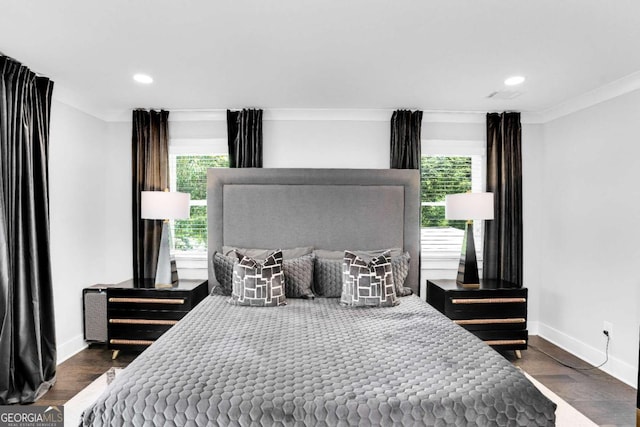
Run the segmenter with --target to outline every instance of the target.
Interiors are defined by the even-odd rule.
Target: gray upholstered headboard
[[[252,248],[287,248],[309,246],[319,249],[338,250],[368,250],[401,247],[411,255],[409,275],[405,284],[419,294],[420,240],[420,179],[418,170],[375,169],[209,169],[207,194],[208,214],[208,243],[209,257],[224,246]],[[212,273],[210,266],[209,276],[211,284]]]

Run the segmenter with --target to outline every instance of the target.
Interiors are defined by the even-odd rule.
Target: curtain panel
[[[489,113],[486,118],[487,136],[487,180],[486,191],[494,193],[494,220],[485,222],[485,229],[483,278],[507,280],[522,287],[523,246],[522,199],[521,123],[520,118],[520,113]]]
[[[162,191],[169,187],[168,125],[169,112],[164,110],[158,111],[138,109],[133,111],[132,132],[132,188],[133,272],[134,280],[151,279],[155,278],[157,262],[162,230],[162,220],[141,219],[141,191]]]
[[[50,116],[53,82],[45,77],[40,77],[18,62],[0,55],[0,404],[35,402],[54,384],[56,376],[56,348],[49,234],[49,198],[48,165]]]
[[[261,168],[263,164],[263,142],[262,123],[263,111],[260,109],[244,109],[240,111],[235,111],[227,110],[227,123],[228,137],[229,159],[229,167],[234,168],[243,168],[250,167]]]
[[[393,114],[391,120],[390,161],[390,168],[401,169],[420,169],[421,161],[421,127],[423,112],[418,110],[413,112],[408,110],[396,110]]]

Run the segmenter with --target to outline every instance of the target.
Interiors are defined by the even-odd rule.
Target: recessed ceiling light
[[[144,74],[135,74],[133,77],[134,80],[139,83],[146,84],[150,84],[153,82],[153,78],[151,76]]]
[[[507,78],[504,82],[505,85],[511,86],[518,85],[524,82],[525,81],[525,77],[521,76],[514,76]]]

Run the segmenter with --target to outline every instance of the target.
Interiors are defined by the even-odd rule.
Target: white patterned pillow
[[[230,303],[237,305],[270,307],[282,305],[286,305],[285,284],[282,265],[283,261],[282,252],[278,250],[269,255],[265,260],[261,262],[257,261],[252,258],[238,254],[239,262],[234,265],[233,282],[233,289]]]
[[[354,253],[349,251],[345,251],[343,265],[343,285],[341,299],[342,304],[354,306],[395,306],[398,302],[395,287],[390,256],[390,252],[384,252],[382,255],[375,257],[368,262]]]
[[[343,264],[344,252],[343,250],[341,259],[334,259],[336,251],[317,250],[313,253],[317,255],[314,270],[314,281],[313,290],[317,295],[325,297],[341,297],[343,278]],[[397,297],[401,297],[413,294],[412,288],[403,286],[409,273],[410,255],[408,251],[400,255],[392,255],[399,250],[391,249],[391,260],[393,279],[395,284]],[[384,251],[375,251],[377,254],[373,256],[373,251],[350,251],[365,260],[369,260],[374,256],[380,256]],[[330,258],[323,258],[318,256],[327,254]],[[285,275],[286,273],[286,264],[285,266]]]

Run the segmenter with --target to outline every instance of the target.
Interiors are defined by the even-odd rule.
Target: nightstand
[[[489,345],[499,350],[515,350],[517,358],[521,357],[520,350],[526,349],[528,340],[527,321],[527,297],[528,293],[526,288],[519,288],[507,281],[491,280],[480,280],[480,288],[468,289],[457,284],[455,280],[427,280],[427,302],[456,323],[468,330]]]
[[[114,351],[112,358],[116,358],[120,350],[128,350],[141,351],[149,346],[207,296],[208,292],[207,280],[196,280],[180,279],[173,287],[163,288],[155,288],[152,280],[137,282],[130,280],[114,285],[98,285],[106,289],[108,348]]]

